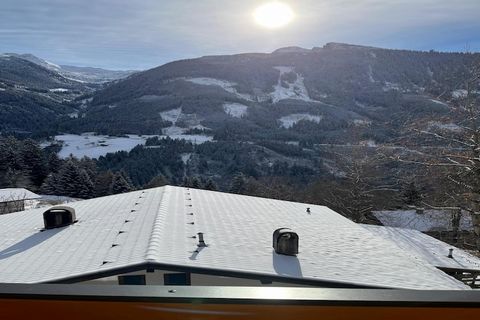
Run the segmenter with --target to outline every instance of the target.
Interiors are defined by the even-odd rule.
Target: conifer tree
[[[114,175],[110,189],[110,193],[112,194],[116,194],[128,192],[132,191],[135,189],[133,187],[126,177],[120,172],[118,172],[114,174]]]

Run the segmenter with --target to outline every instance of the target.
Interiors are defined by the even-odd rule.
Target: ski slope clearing
[[[248,94],[240,93],[236,90],[237,83],[231,82],[226,80],[222,80],[213,78],[204,77],[201,77],[197,78],[184,78],[185,81],[191,82],[199,85],[212,86],[216,86],[220,87],[224,90],[233,94],[240,98],[245,100],[252,101],[254,100],[252,96]]]
[[[299,74],[294,72],[294,68],[286,66],[278,66],[274,68],[280,72],[279,78],[277,83],[274,87],[274,91],[270,95],[274,104],[282,100],[291,99],[301,100],[309,102],[315,102],[309,96],[306,88],[304,84],[304,78]],[[288,74],[291,76],[284,79],[284,75],[286,75]]]
[[[311,121],[316,123],[320,123],[320,121],[324,118],[321,116],[313,115],[305,113],[300,113],[296,114],[291,114],[280,118],[279,121],[281,122],[280,126],[284,128],[290,128],[294,125],[300,121]]]

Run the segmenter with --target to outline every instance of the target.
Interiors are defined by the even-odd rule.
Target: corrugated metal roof
[[[461,283],[421,260],[413,259],[411,255],[390,241],[339,215],[327,207],[193,189],[167,186],[147,190],[76,202],[68,205],[75,208],[78,222],[68,227],[40,232],[43,226],[42,213],[45,209],[38,209],[0,216],[0,282],[19,282],[30,283],[51,281],[146,263],[192,268],[221,273],[225,272],[324,281],[333,281],[360,285],[420,289],[468,289]],[[296,231],[300,238],[300,251],[297,257],[278,255],[272,249],[272,232],[279,227],[288,227]],[[207,247],[197,250],[196,234],[203,231]],[[309,206],[310,214],[305,211]]]
[[[5,189],[0,189],[0,202],[5,202],[23,200],[24,200],[38,199],[42,197],[24,188],[7,188]]]

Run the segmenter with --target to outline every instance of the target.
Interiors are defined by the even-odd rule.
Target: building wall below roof
[[[23,211],[25,207],[25,201],[23,200],[20,200],[16,201],[12,201],[0,202],[0,214],[6,214],[14,212]]]
[[[193,273],[190,273],[191,285],[194,286],[264,286],[287,287],[307,287],[307,286],[298,284],[278,282],[268,282],[264,283],[260,280],[241,278],[210,275]],[[154,270],[154,272],[150,272],[142,271],[123,274],[86,281],[77,284],[113,285],[119,285],[119,276],[134,275],[145,276],[146,285],[166,285],[164,282],[164,275],[169,274],[174,274],[179,272],[166,271],[164,270]]]

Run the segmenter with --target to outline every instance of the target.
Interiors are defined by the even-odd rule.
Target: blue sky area
[[[253,0],[129,0],[0,0],[0,52],[31,53],[58,64],[101,67],[112,69],[146,69],[179,59],[210,55],[250,52],[270,52],[278,48],[293,45],[307,48],[322,46],[328,42],[341,42],[389,48],[447,51],[464,51],[467,45],[470,51],[480,51],[480,0],[313,0],[281,1],[290,5],[295,13],[295,18],[292,23],[280,29],[269,30],[255,24],[252,14],[255,8],[269,1]]]

